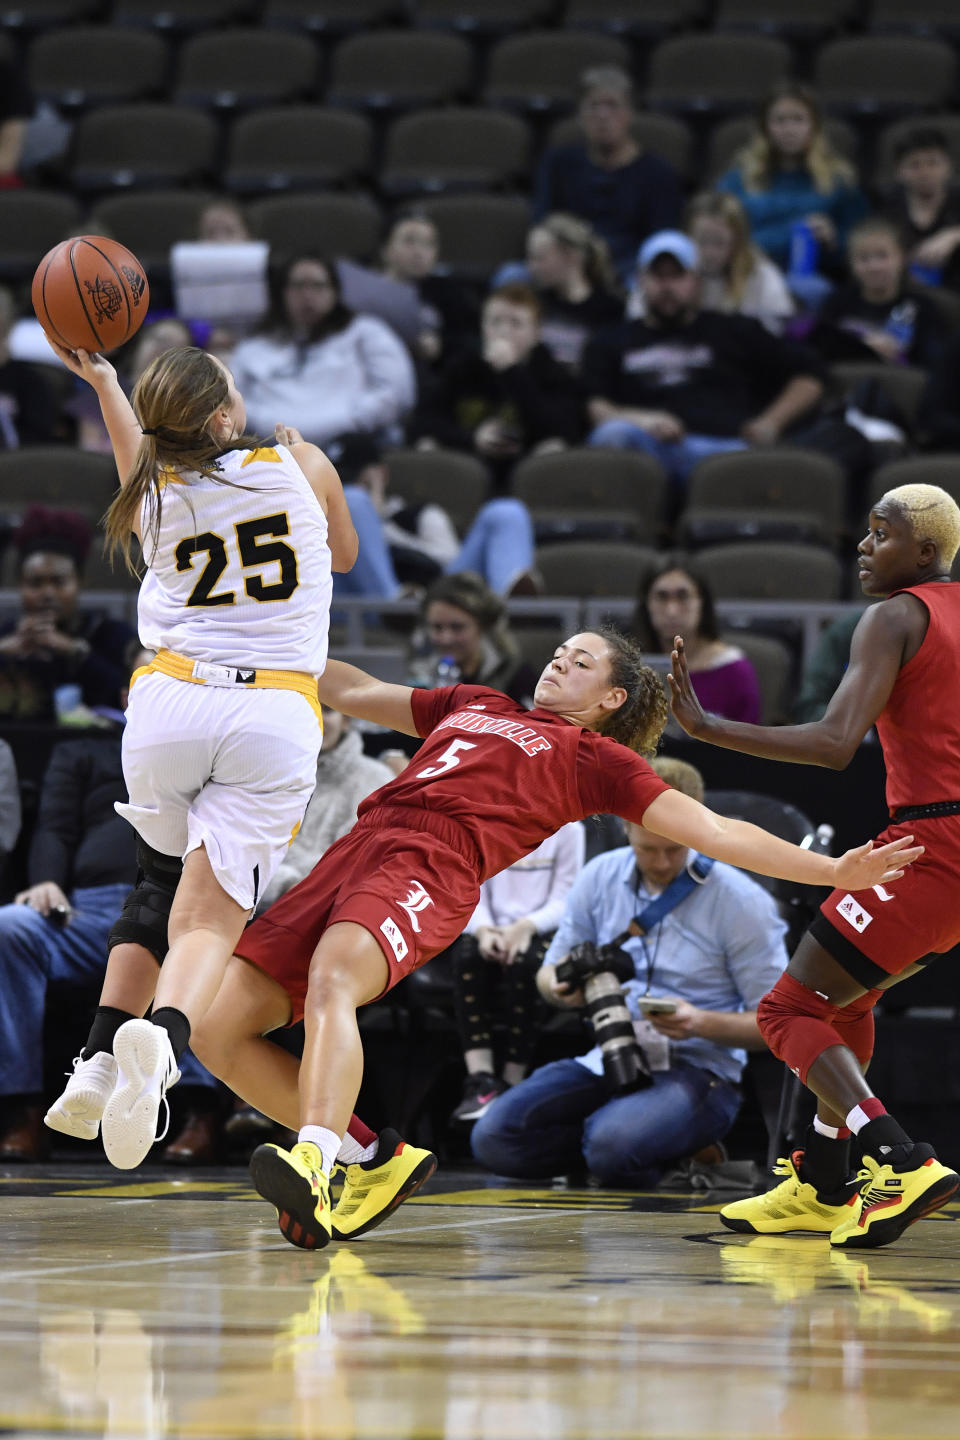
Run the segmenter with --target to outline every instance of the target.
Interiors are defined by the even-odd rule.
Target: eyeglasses
[[[690,589],[679,588],[674,590],[652,590],[648,598],[650,602],[668,603],[674,601],[681,603],[697,599],[697,591]]]

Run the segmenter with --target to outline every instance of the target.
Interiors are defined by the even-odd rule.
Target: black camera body
[[[556,966],[556,980],[575,989],[583,989],[586,1011],[602,1054],[605,1078],[612,1092],[620,1096],[651,1085],[652,1077],[636,1039],[633,1023],[620,984],[635,978],[634,964],[629,954],[616,944],[597,945],[590,941],[584,941],[573,947],[568,956]]]

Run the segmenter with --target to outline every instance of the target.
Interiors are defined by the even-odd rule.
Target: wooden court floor
[[[509,1188],[471,1171],[440,1173],[389,1221],[360,1241],[308,1255],[282,1241],[270,1212],[237,1168],[177,1176],[154,1168],[132,1177],[104,1168],[67,1164],[0,1172],[0,1433],[7,1436],[234,1437],[361,1440],[619,1440],[623,1437],[887,1437],[904,1440],[960,1434],[960,1204],[916,1225],[892,1248],[856,1255],[831,1251],[825,1237],[736,1237],[717,1223],[717,1203],[700,1195]]]

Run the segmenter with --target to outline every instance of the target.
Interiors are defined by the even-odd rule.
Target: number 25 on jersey
[[[299,583],[296,554],[291,546],[275,538],[262,542],[265,537],[276,537],[289,534],[289,518],[283,513],[235,524],[236,542],[241,569],[248,570],[273,565],[279,566],[279,578],[268,583],[261,574],[244,576],[244,590],[251,599],[261,602],[285,601],[291,597]],[[205,607],[235,604],[235,590],[213,590],[231,561],[228,543],[222,536],[209,532],[180,540],[175,550],[177,568],[180,572],[192,569],[196,555],[205,553],[208,558],[186,603],[190,607]]]

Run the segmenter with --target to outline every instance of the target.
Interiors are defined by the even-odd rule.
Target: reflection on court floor
[[[439,1175],[385,1225],[358,1242],[311,1254],[290,1249],[239,1170],[173,1179],[157,1169],[126,1178],[107,1168],[65,1166],[0,1174],[0,1430],[22,1436],[64,1434],[121,1437],[315,1437],[319,1440],[567,1440],[648,1437],[954,1437],[960,1408],[960,1267],[956,1204],[912,1228],[894,1248],[853,1254],[831,1249],[823,1236],[738,1236],[717,1223],[719,1202],[696,1196],[491,1184],[475,1172]]]

